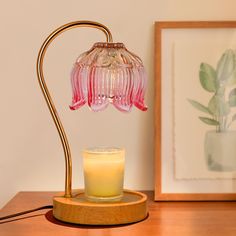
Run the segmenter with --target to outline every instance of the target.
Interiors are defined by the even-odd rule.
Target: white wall
[[[139,55],[143,60],[149,76],[148,93],[146,97],[149,108],[148,112],[144,113],[135,109],[129,114],[122,114],[110,106],[105,112],[95,114],[89,111],[87,106],[73,112],[68,109],[71,97],[71,91],[69,77],[71,66],[78,55],[89,48],[96,41],[104,40],[104,36],[98,31],[87,29],[79,29],[68,32],[56,40],[49,50],[45,62],[45,76],[62,120],[68,133],[73,155],[73,187],[78,188],[83,186],[80,151],[86,146],[108,145],[124,146],[127,150],[125,187],[136,189],[153,189],[153,85],[154,81],[153,72],[153,50],[154,22],[160,20],[236,20],[235,10],[236,4],[235,0],[145,0],[128,0],[110,1],[106,0],[92,1],[71,0],[67,1],[45,0],[38,1],[34,0],[8,1],[1,0],[0,23],[1,28],[0,41],[0,76],[1,80],[0,93],[0,146],[1,150],[0,163],[0,206],[2,206],[19,191],[47,190],[64,190],[64,157],[59,138],[38,85],[35,69],[35,64],[38,50],[42,42],[49,33],[58,26],[71,21],[84,19],[97,21],[106,25],[111,29],[115,41],[124,42],[127,48]]]

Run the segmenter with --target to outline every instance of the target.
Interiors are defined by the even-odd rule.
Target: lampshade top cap
[[[93,47],[94,48],[125,48],[124,44],[119,42],[115,43],[107,42],[98,42],[94,44]]]

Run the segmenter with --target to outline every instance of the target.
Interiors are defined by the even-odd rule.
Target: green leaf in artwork
[[[229,106],[231,107],[235,107],[236,105],[236,95],[234,95],[230,97],[229,100]]]
[[[235,68],[234,72],[231,74],[227,80],[227,86],[229,86],[236,85],[236,68]]]
[[[217,87],[216,78],[216,72],[214,68],[210,65],[206,63],[201,63],[200,67],[199,76],[200,82],[203,88],[209,92],[216,92]]]
[[[218,126],[219,124],[219,122],[213,119],[205,117],[199,117],[200,120],[205,123],[209,125]]]
[[[236,88],[234,88],[234,90],[233,88],[229,94],[229,103],[230,107],[235,107],[236,105]]]
[[[187,99],[192,106],[199,110],[208,114],[212,114],[207,107],[194,100],[190,99]]]
[[[228,103],[224,101],[224,99],[223,97],[218,95],[214,95],[209,102],[208,107],[209,111],[215,116],[224,116],[228,115],[230,111],[230,107]]]
[[[230,79],[235,71],[236,67],[236,56],[233,50],[231,49],[229,49],[225,51],[218,62],[216,71],[217,75],[217,80],[220,81],[226,81]],[[231,79],[232,81],[232,78]]]

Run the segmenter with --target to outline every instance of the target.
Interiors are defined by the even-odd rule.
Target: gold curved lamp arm
[[[51,97],[44,78],[43,71],[43,63],[45,54],[48,47],[53,40],[62,33],[67,30],[78,27],[86,27],[95,28],[100,30],[104,32],[107,42],[112,42],[112,37],[111,33],[107,27],[99,23],[90,21],[76,21],[64,25],[58,28],[49,35],[44,42],[41,47],[38,54],[37,63],[37,75],[40,86],[47,104],[59,134],[62,144],[64,152],[65,158],[65,197],[72,198],[72,168],[71,153],[67,137],[65,131],[61,122],[54,104]]]

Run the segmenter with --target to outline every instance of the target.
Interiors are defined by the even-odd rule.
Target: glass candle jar
[[[107,147],[109,148],[90,148],[83,151],[83,160],[84,176],[85,190],[85,194],[88,200],[93,201],[120,201],[123,195],[124,166],[125,160],[125,149],[119,148]]]

